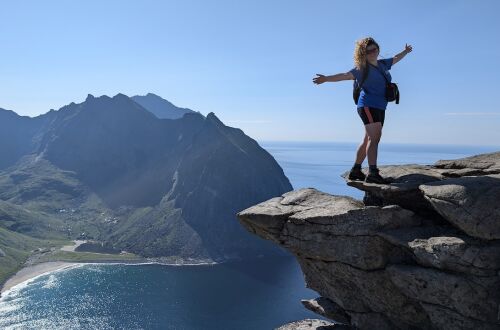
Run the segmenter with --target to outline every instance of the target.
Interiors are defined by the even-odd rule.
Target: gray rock
[[[268,239],[280,243],[278,238],[289,215],[293,214],[294,210],[302,208],[300,207],[295,207],[291,205],[283,205],[279,202],[283,199],[280,197],[269,199],[265,204],[261,203],[246,209],[237,213],[238,220],[247,230],[265,239]]]
[[[322,296],[327,297],[343,309],[348,315],[362,319],[360,314],[382,314],[379,321],[386,320],[387,327],[381,327],[381,329],[391,329],[395,327],[404,328],[430,328],[430,321],[421,306],[414,300],[403,294],[393,283],[385,270],[366,271],[338,262],[325,262],[318,260],[296,257],[305,276],[307,287],[317,292]]]
[[[447,169],[441,173],[446,176],[455,177],[459,177],[467,175],[477,175],[500,174],[500,152],[493,152],[455,160],[442,160],[438,161],[434,164],[434,168]]]
[[[500,152],[453,161],[442,161],[433,166],[407,165],[381,167],[381,174],[391,180],[390,184],[381,185],[352,181],[347,183],[366,192],[364,202],[370,202],[370,206],[345,196],[334,196],[309,188],[288,192],[237,213],[239,220],[249,231],[277,243],[294,254],[304,274],[306,286],[322,295],[319,299],[301,301],[307,308],[323,316],[362,329],[500,329],[500,190],[499,186]]]
[[[467,237],[432,237],[428,239],[417,239],[408,243],[416,258],[418,263],[427,267],[432,267],[444,270],[450,270],[481,276],[495,276],[500,269],[500,242],[482,243]]]
[[[440,214],[448,221],[462,230],[466,233],[471,236],[489,240],[496,239],[500,239],[500,175],[489,175],[478,177],[464,177],[421,185],[420,189],[435,209]]]
[[[393,244],[404,248],[409,250],[413,250],[412,249],[409,243],[415,240],[420,240],[438,236],[459,234],[460,232],[456,229],[450,227],[444,226],[432,226],[424,225],[426,226],[412,227],[407,227],[395,229],[383,230],[378,232],[377,235],[383,238]]]
[[[465,317],[457,312],[453,311],[448,308],[437,305],[425,303],[422,302],[421,304],[426,311],[435,327],[438,329],[446,330],[467,329],[496,330],[498,330],[500,327],[498,323],[493,323],[485,322]]]
[[[391,330],[408,329],[412,329],[412,327],[405,325],[397,326],[381,313],[359,313],[351,312],[351,322],[354,327],[358,329],[384,329]]]
[[[283,194],[282,197],[274,198],[251,207],[238,213],[238,217],[243,225],[251,232],[282,245],[291,251],[307,257],[328,261],[340,261],[364,269],[376,269],[384,267],[392,254],[394,246],[376,235],[379,230],[421,225],[421,219],[411,212],[398,206],[376,207],[362,207],[361,203],[349,197],[341,196],[334,196],[320,192],[312,188],[305,188]]]
[[[329,261],[336,261],[345,263],[361,269],[369,270],[382,269],[388,262],[391,252],[394,247],[381,238],[374,236],[334,236],[327,240],[321,241],[328,235],[325,233],[315,235],[321,240],[316,240],[312,238],[306,240],[301,238],[288,235],[283,235],[283,246],[295,254],[314,259]]]
[[[382,231],[377,234],[393,244],[406,249],[410,252],[414,261],[420,265],[427,267],[432,267],[444,270],[448,270],[480,276],[494,276],[500,269],[500,242],[496,241],[486,242],[471,238],[452,228],[436,226],[428,226],[424,227],[414,227]]]
[[[498,276],[490,277],[469,277],[461,275],[448,273],[438,270],[406,265],[392,265],[387,267],[387,274],[391,277],[392,281],[406,296],[414,298],[425,303],[437,305],[450,309],[465,317],[491,323],[498,322],[498,310],[499,306],[498,302],[500,290],[500,279]]]
[[[388,205],[395,204],[407,209],[421,213],[426,213],[434,211],[417,187],[425,183],[439,181],[446,178],[441,173],[446,171],[429,166],[409,164],[411,165],[388,166],[379,166],[380,174],[390,182],[390,184],[385,184],[367,183],[363,181],[357,181],[347,180],[348,172],[344,173],[343,176],[346,180],[348,185],[356,188],[365,191],[365,204],[370,205]]]
[[[317,297],[319,298],[306,300],[306,299],[301,300],[302,304],[308,309],[318,314],[336,321],[336,322],[344,324],[350,324],[350,316],[339,306],[329,299],[324,297]]]
[[[288,323],[277,328],[274,330],[327,330],[331,329],[334,330],[353,329],[352,327],[343,325],[338,325],[334,323],[328,321],[316,319],[303,319],[305,320],[296,321]]]
[[[329,232],[333,235],[372,235],[380,230],[400,228],[421,225],[422,218],[415,216],[413,212],[404,209],[396,205],[382,207],[370,206],[366,207],[358,204],[351,204],[351,197],[338,196],[338,199],[332,199],[329,204],[321,208],[303,210],[289,216],[290,223],[297,225],[311,224],[318,225],[317,227]]]

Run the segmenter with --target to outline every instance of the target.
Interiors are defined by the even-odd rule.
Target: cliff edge
[[[263,238],[274,242],[287,249],[295,255],[304,274],[307,287],[318,292],[321,297],[311,300],[301,300],[305,307],[336,322],[331,328],[392,329],[500,329],[500,151],[456,160],[443,160],[431,165],[380,166],[380,174],[389,179],[391,184],[383,185],[346,180],[347,184],[366,192],[363,201],[344,196],[335,196],[310,188],[295,190],[240,211],[237,216],[241,224],[249,231]],[[310,322],[311,326],[300,329],[318,329]]]

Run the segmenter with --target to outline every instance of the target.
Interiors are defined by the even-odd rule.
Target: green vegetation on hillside
[[[34,238],[26,235],[14,232],[4,228],[0,227],[0,283],[4,283],[6,279],[17,272],[28,258],[37,249],[49,249],[53,248],[57,249],[64,245],[68,245],[72,242],[65,240],[59,240],[55,239],[47,240]]]
[[[79,262],[89,262],[96,261],[94,262],[105,261],[139,261],[143,260],[143,258],[134,254],[129,253],[121,254],[108,254],[100,253],[82,252],[60,251],[60,250],[53,253],[42,256],[37,260],[41,262],[56,261]]]

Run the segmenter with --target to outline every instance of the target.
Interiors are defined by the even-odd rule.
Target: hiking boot
[[[369,172],[369,173],[366,177],[365,182],[368,183],[387,184],[391,183],[385,179],[380,175],[378,171],[373,171],[375,172]]]
[[[366,177],[366,175],[358,168],[352,168],[349,174],[348,179],[351,180],[357,180],[364,181]]]

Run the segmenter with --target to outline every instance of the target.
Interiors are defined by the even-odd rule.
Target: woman
[[[370,183],[388,183],[385,179],[380,176],[377,166],[377,158],[378,144],[380,140],[385,117],[385,110],[388,102],[385,97],[386,85],[386,78],[390,82],[392,78],[389,72],[392,66],[398,62],[407,54],[412,51],[412,46],[407,44],[403,51],[391,58],[377,60],[380,50],[378,43],[372,38],[368,37],[357,41],[355,46],[354,57],[355,67],[348,72],[327,76],[319,74],[312,79],[315,84],[321,84],[325,82],[335,82],[345,80],[355,80],[360,84],[363,82],[358,100],[357,109],[359,115],[364,124],[365,130],[365,134],[363,142],[358,146],[355,163],[349,174],[349,180],[363,180]],[[361,165],[367,155],[368,157],[369,171],[367,177],[361,170]]]

